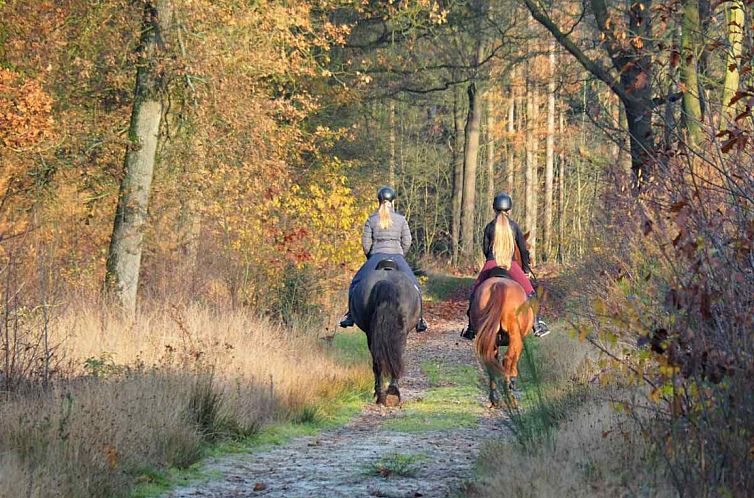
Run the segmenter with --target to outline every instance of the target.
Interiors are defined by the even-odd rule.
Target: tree
[[[457,265],[460,246],[460,233],[464,170],[464,156],[462,152],[464,147],[464,124],[462,108],[463,91],[459,84],[453,87],[453,117],[454,129],[453,152],[453,177],[451,203],[451,230],[452,260]]]
[[[123,178],[121,182],[112,235],[108,254],[105,290],[126,310],[132,314],[135,310],[142,251],[143,232],[146,219],[163,108],[162,94],[165,86],[165,76],[161,66],[166,49],[165,35],[170,28],[173,14],[170,0],[147,1],[144,8],[142,26],[142,35],[138,51],[139,57],[129,135],[130,143],[126,151]]]
[[[552,241],[553,197],[554,165],[555,114],[556,112],[555,104],[556,96],[556,62],[555,43],[551,42],[550,46],[549,61],[548,103],[547,116],[546,156],[545,175],[544,225],[544,249],[543,253],[545,258],[549,258],[551,253]]]
[[[720,120],[720,129],[724,128],[732,121],[736,114],[735,105],[730,103],[738,90],[739,85],[740,73],[739,67],[743,44],[744,22],[744,6],[742,0],[732,0],[725,4],[725,9],[727,28],[727,40],[728,44],[725,70],[724,87],[722,99],[722,108]]]
[[[683,13],[681,47],[681,79],[683,86],[683,107],[686,127],[688,134],[688,140],[690,145],[698,144],[701,139],[703,117],[700,96],[697,64],[698,56],[701,50],[701,26],[699,20],[699,11],[698,0],[685,0],[683,6]]]
[[[638,187],[650,173],[652,156],[655,151],[655,136],[652,128],[651,117],[655,104],[653,93],[653,67],[651,55],[643,48],[652,42],[652,23],[651,0],[639,0],[632,2],[625,12],[625,31],[618,30],[615,20],[619,16],[609,12],[606,0],[590,0],[589,4],[596,20],[602,41],[601,45],[609,58],[618,76],[614,78],[609,69],[587,55],[552,19],[537,0],[523,0],[533,17],[548,30],[563,47],[589,72],[608,86],[620,98],[625,110],[630,140],[631,166],[634,187]]]
[[[469,263],[473,255],[475,201],[476,189],[476,179],[480,137],[480,128],[482,112],[482,96],[476,82],[472,81],[469,85],[467,90],[469,105],[465,132],[463,191],[461,218],[461,256],[465,263]]]

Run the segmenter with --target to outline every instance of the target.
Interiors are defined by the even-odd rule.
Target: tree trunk
[[[742,49],[742,44],[744,29],[744,8],[742,0],[733,0],[726,4],[725,10],[727,26],[727,38],[728,42],[726,68],[722,101],[722,110],[720,120],[720,128],[724,129],[728,127],[736,115],[736,108],[735,104],[731,105],[730,101],[735,95],[738,90],[740,75],[739,68]]]
[[[537,165],[537,158],[538,140],[536,135],[537,131],[538,105],[538,97],[536,89],[532,88],[533,84],[529,82],[527,89],[526,158],[526,172],[525,176],[526,204],[525,221],[526,229],[529,233],[528,241],[529,245],[531,263],[533,266],[536,259],[537,237],[537,188],[538,184]]]
[[[550,67],[550,80],[548,84],[548,104],[547,127],[546,150],[545,183],[544,220],[544,244],[543,259],[549,259],[552,245],[553,193],[554,169],[555,110],[556,74],[556,64],[555,43],[551,41],[549,59]]]
[[[164,86],[164,78],[158,62],[166,50],[164,36],[170,28],[172,17],[172,8],[170,0],[155,0],[145,4],[134,98],[129,134],[130,143],[126,152],[123,178],[121,183],[112,236],[109,249],[105,282],[105,291],[129,313],[135,313],[142,249],[143,232],[146,220],[158,138],[163,109],[161,94]]]
[[[681,47],[681,80],[684,86],[683,91],[683,107],[686,127],[688,134],[689,144],[693,146],[699,143],[701,139],[703,119],[700,100],[697,61],[701,48],[701,27],[699,19],[698,0],[684,0]]]
[[[508,192],[512,197],[514,193],[515,159],[514,141],[515,121],[515,108],[516,94],[515,90],[516,68],[514,67],[511,72],[510,83],[510,90],[507,129],[508,134],[507,167],[507,178]]]
[[[465,265],[471,263],[473,255],[475,200],[476,188],[476,177],[480,135],[480,128],[482,109],[481,94],[477,88],[476,82],[469,83],[468,92],[469,106],[465,132],[463,191],[461,218],[461,257]]]
[[[388,106],[389,145],[389,166],[388,175],[389,183],[392,188],[395,188],[396,151],[395,120],[395,102],[390,100]]]
[[[455,133],[454,137],[453,154],[453,186],[451,204],[451,240],[452,260],[454,264],[458,264],[458,259],[460,246],[459,242],[460,238],[460,224],[462,201],[463,180],[464,170],[464,157],[462,152],[464,145],[464,124],[462,108],[462,91],[460,85],[454,86],[454,129]]]
[[[559,212],[558,219],[558,227],[559,231],[558,242],[558,259],[560,263],[564,263],[564,240],[563,242],[564,234],[565,204],[565,151],[561,145],[559,156],[558,189],[559,200],[558,205]],[[562,110],[559,115],[559,130],[561,143],[564,143],[563,137],[564,129],[564,116]]]
[[[494,129],[495,125],[494,114],[494,105],[492,101],[492,92],[488,92],[486,102],[487,105],[486,116],[487,174],[488,179],[487,190],[486,208],[487,219],[491,220],[493,216],[492,201],[495,195],[495,184],[494,180],[495,172],[495,142]]]

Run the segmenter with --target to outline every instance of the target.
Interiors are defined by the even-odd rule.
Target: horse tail
[[[371,347],[374,362],[381,366],[383,374],[396,378],[401,377],[403,370],[403,355],[405,344],[404,336],[405,330],[405,318],[401,312],[399,288],[392,282],[384,280],[376,283],[371,292],[369,308],[373,310],[369,327],[371,338]]]
[[[476,352],[482,362],[489,369],[494,370],[497,374],[502,375],[503,370],[499,363],[497,357],[498,341],[498,333],[500,330],[505,300],[508,293],[508,287],[504,281],[494,283],[491,287],[489,299],[485,308],[482,312],[477,328]]]

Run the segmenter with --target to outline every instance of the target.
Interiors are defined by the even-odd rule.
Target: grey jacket
[[[392,226],[386,229],[380,227],[378,210],[369,216],[365,224],[362,236],[362,246],[365,254],[368,258],[371,254],[383,253],[388,254],[398,254],[405,255],[409,250],[412,240],[408,224],[405,217],[391,210]]]

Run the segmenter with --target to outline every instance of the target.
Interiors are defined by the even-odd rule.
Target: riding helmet
[[[495,196],[493,203],[493,209],[497,212],[506,212],[512,210],[512,200],[510,196],[506,193],[500,193]]]
[[[380,202],[389,201],[394,201],[396,197],[396,193],[392,188],[388,187],[383,187],[378,190],[377,197]]]

